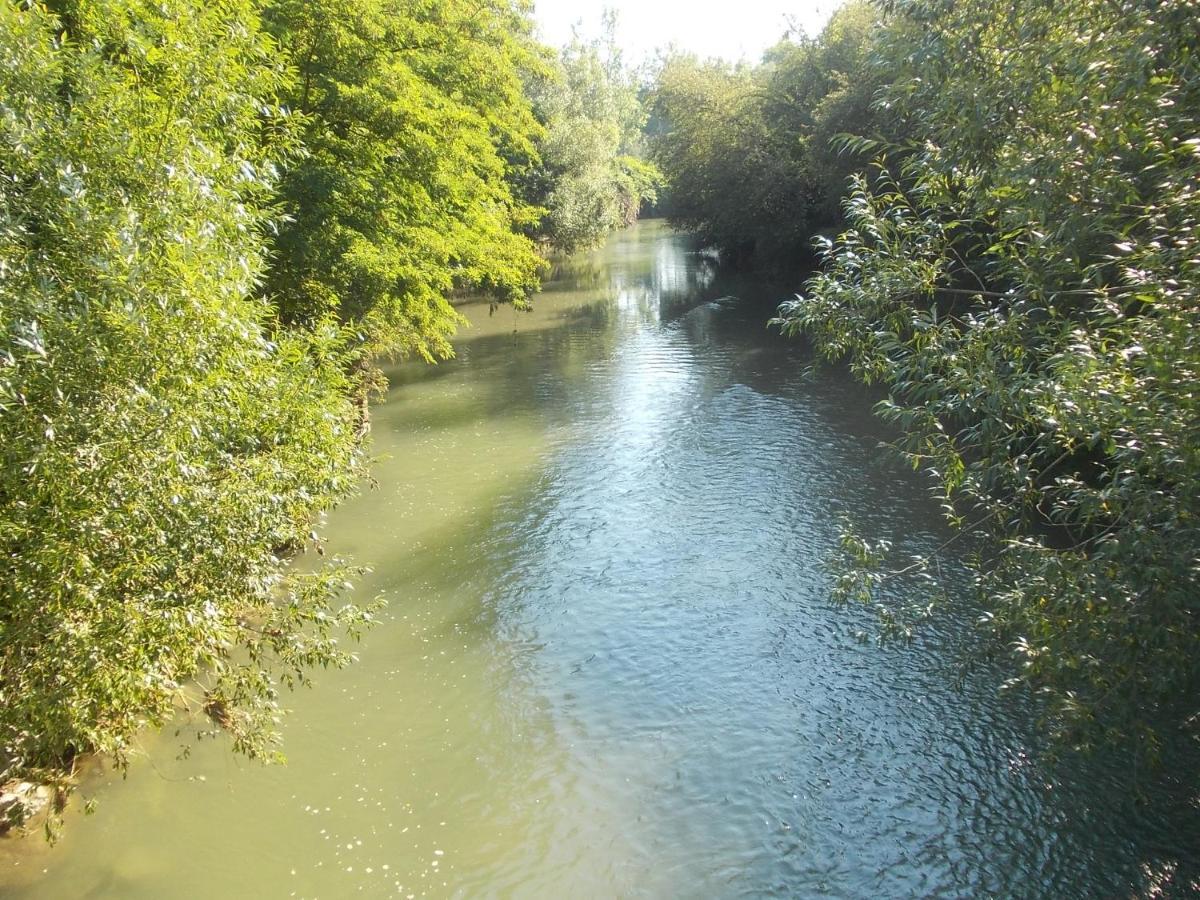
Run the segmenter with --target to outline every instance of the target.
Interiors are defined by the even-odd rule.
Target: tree
[[[792,265],[809,257],[811,235],[839,219],[839,202],[848,177],[862,162],[843,142],[834,142],[844,131],[857,135],[891,134],[890,116],[873,108],[873,98],[886,76],[867,65],[876,39],[878,13],[868,3],[856,2],[839,9],[818,39],[787,39],[770,49],[757,67],[737,66],[680,55],[670,56],[662,64],[654,94],[655,133],[652,139],[654,157],[668,177],[666,208],[672,221],[732,256],[764,265]]]
[[[302,679],[308,666],[346,661],[334,634],[364,623],[370,614],[337,601],[346,574],[333,567],[310,575],[287,572],[278,554],[302,543],[316,515],[356,485],[358,446],[341,335],[324,325],[310,332],[276,327],[271,309],[256,298],[279,163],[295,150],[290,114],[272,100],[290,79],[248,0],[203,5],[179,0],[63,0],[54,7],[0,3],[0,350],[0,767],[1,778],[55,775],[79,752],[100,750],[124,765],[135,732],[168,719],[182,703],[205,705],[233,734],[235,747],[256,756],[272,753],[279,687]]]
[[[978,568],[978,587],[995,634],[1016,648],[1022,681],[1043,691],[1062,735],[1075,745],[1134,738],[1139,753],[1154,756],[1161,740],[1194,730],[1200,673],[1198,562],[1200,558],[1200,431],[1195,384],[1200,362],[1196,336],[1200,303],[1200,142],[1194,130],[1200,109],[1200,77],[1195,50],[1197,5],[1189,0],[1150,3],[1028,0],[1003,6],[987,0],[950,4],[922,0],[886,5],[896,17],[884,58],[896,76],[886,101],[910,114],[922,140],[900,159],[885,160],[874,178],[858,178],[847,206],[850,228],[825,248],[826,267],[780,315],[785,330],[810,334],[826,357],[847,359],[859,378],[884,384],[890,393],[880,412],[899,426],[903,452],[936,479],[955,524],[987,548]],[[887,575],[850,568],[841,586],[854,594]],[[867,542],[851,537],[846,546],[860,561],[872,555]]]
[[[451,355],[449,337],[462,320],[447,300],[452,291],[469,288],[487,291],[506,301],[522,302],[536,287],[543,264],[525,230],[534,226],[540,212],[514,194],[513,182],[537,160],[536,142],[542,135],[523,90],[523,77],[544,65],[530,37],[527,5],[519,0],[434,0],[397,4],[374,0],[277,0],[266,7],[269,29],[299,69],[284,104],[304,117],[305,156],[285,171],[280,189],[289,219],[281,225],[264,292],[277,304],[283,322],[311,324],[330,319],[352,326],[360,336],[362,354],[413,353],[430,360]]]
[[[536,109],[547,129],[541,148],[542,165],[531,178],[530,193],[547,212],[540,231],[554,247],[566,251],[597,245],[609,232],[635,223],[643,205],[655,202],[662,176],[653,165],[641,158],[641,130],[646,118],[636,77],[625,66],[615,43],[615,18],[607,17],[605,38],[587,43],[577,37],[562,50],[552,74],[533,86]]]
[[[746,196],[755,192],[754,183],[769,166],[764,123],[758,109],[753,78],[749,69],[732,67],[722,62],[703,62],[689,55],[676,55],[665,59],[656,81],[653,102],[657,126],[653,144],[653,157],[666,176],[668,188],[665,206],[671,223],[698,235],[701,240],[733,253],[752,250],[759,229],[753,227],[751,210],[759,210],[759,196],[751,200]]]

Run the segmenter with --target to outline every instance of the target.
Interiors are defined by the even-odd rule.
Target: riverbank
[[[101,770],[84,788],[101,806],[90,820],[71,808],[62,843],[30,855],[31,878],[7,892],[16,900],[79,895],[155,900],[181,893],[203,896],[456,896],[506,893],[536,896],[708,896],[716,892],[878,895],[1055,893],[1136,894],[1144,865],[1187,864],[1179,834],[1160,818],[1131,816],[1109,800],[1128,773],[1099,761],[1051,771],[1036,763],[1037,729],[1021,697],[997,694],[995,672],[961,665],[971,616],[940,615],[908,646],[878,646],[857,636],[874,628],[872,611],[831,605],[823,563],[844,519],[933,546],[943,526],[921,483],[885,461],[869,395],[834,371],[809,371],[807,351],[764,327],[779,290],[716,271],[657,222],[615,236],[604,249],[560,261],[531,314],[471,305],[451,363],[389,367],[390,400],[374,408],[377,485],[329,515],[327,548],[371,566],[358,596],[387,595],[390,609],[362,644],[359,663],[287,698],[286,768],[240,763],[220,740],[195,745],[186,761],[172,732],[148,736],[126,779]]]

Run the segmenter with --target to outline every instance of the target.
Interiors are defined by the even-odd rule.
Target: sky
[[[655,48],[672,43],[679,48],[703,56],[720,56],[730,60],[757,61],[763,50],[777,42],[787,29],[789,20],[815,37],[841,0],[653,0],[535,0],[535,14],[543,40],[552,45],[561,45],[570,39],[573,24],[582,22],[582,34],[587,38],[599,32],[602,13],[607,6],[618,13],[618,43],[625,50],[627,60],[636,63],[652,55]]]

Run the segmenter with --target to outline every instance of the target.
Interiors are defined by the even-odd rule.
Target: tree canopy
[[[286,322],[314,323],[330,317],[359,329],[367,352],[416,353],[428,359],[450,355],[449,338],[460,322],[447,297],[455,289],[485,289],[508,301],[522,301],[536,289],[542,262],[524,229],[538,221],[538,210],[513,191],[513,179],[537,162],[542,129],[523,90],[524,79],[547,64],[532,39],[524,5],[510,0],[421,2],[401,5],[376,1],[281,0],[266,7],[268,28],[297,66],[297,76],[282,100],[303,118],[304,156],[284,173],[280,191],[288,218],[281,226],[265,288]]]
[[[612,230],[634,224],[643,206],[655,203],[662,176],[644,157],[642,131],[647,115],[637,74],[625,65],[615,42],[615,17],[607,18],[604,38],[588,42],[577,37],[562,49],[552,71],[532,88],[537,113],[546,124],[546,136],[541,148],[542,164],[531,179],[530,191],[547,211],[541,232],[554,247],[566,251],[595,246]]]
[[[887,66],[891,83],[879,100],[911,117],[917,140],[893,150],[855,180],[846,204],[849,229],[825,245],[825,267],[780,314],[785,330],[809,334],[824,355],[847,360],[858,377],[886,386],[889,396],[879,410],[900,428],[902,451],[939,484],[954,524],[985,541],[977,579],[989,626],[1017,652],[1020,679],[1045,694],[1063,735],[1074,744],[1129,738],[1152,757],[1160,740],[1194,728],[1200,674],[1197,565],[1200,554],[1200,424],[1196,398],[1200,215],[1200,78],[1196,54],[1197,4],[1188,0],[1149,3],[1029,0],[1004,8],[988,0],[949,4],[922,0],[882,5],[891,15],[877,65]],[[887,575],[849,571],[842,589],[859,594]],[[875,555],[860,537],[846,544],[858,561]]]
[[[112,3],[61,3],[57,15],[37,6],[0,5],[0,97],[0,311],[5,337],[0,359],[0,414],[3,418],[0,494],[0,696],[0,763],[5,776],[63,765],[78,751],[97,749],[123,761],[134,732],[170,716],[196,674],[243,749],[261,755],[270,744],[276,682],[296,677],[303,663],[343,660],[329,629],[360,620],[359,610],[334,608],[341,576],[284,577],[277,552],[304,539],[313,516],[354,487],[358,452],[346,374],[336,361],[336,331],[275,328],[271,309],[255,297],[265,265],[264,226],[269,223],[278,164],[295,151],[291,117],[271,99],[289,80],[250,3]]]

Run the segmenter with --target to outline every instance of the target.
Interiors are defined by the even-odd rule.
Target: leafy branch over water
[[[892,4],[880,58],[893,80],[878,102],[904,111],[914,133],[906,154],[881,159],[871,173],[855,177],[845,207],[848,230],[823,243],[824,269],[778,315],[785,332],[810,334],[823,356],[847,360],[856,376],[889,389],[879,413],[898,427],[905,458],[936,479],[956,527],[991,542],[977,581],[992,630],[1019,656],[1019,677],[1049,698],[1063,738],[1076,745],[1131,739],[1152,758],[1163,732],[1193,731],[1200,674],[1200,630],[1196,625],[1200,424],[1195,389],[1200,353],[1195,340],[1200,229],[1200,148],[1195,133],[1200,91],[1194,48],[1195,3],[1022,3],[1011,16],[983,0],[951,6],[929,3]],[[877,548],[854,543],[862,570],[879,563]],[[869,594],[870,577],[853,590]]]

